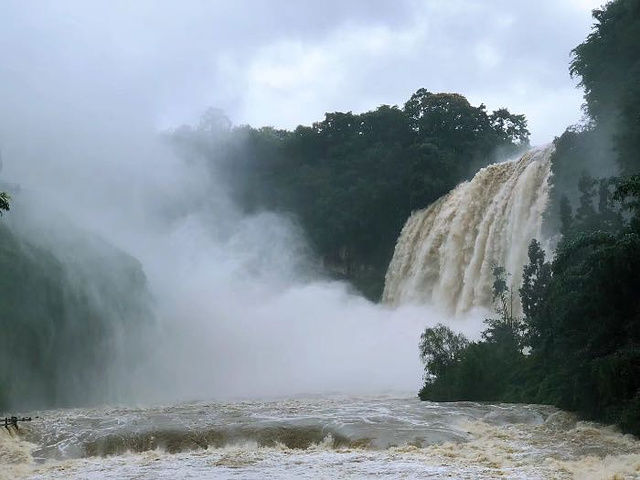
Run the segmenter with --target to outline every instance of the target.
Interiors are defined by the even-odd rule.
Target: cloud
[[[456,91],[468,96],[474,103],[486,102],[490,108],[506,107],[529,116],[534,142],[546,142],[582,116],[578,106],[582,95],[568,75],[569,51],[587,36],[591,22],[589,11],[599,3],[585,0],[529,2],[451,0],[357,1],[294,2],[257,0],[253,1],[105,1],[87,2],[75,0],[40,2],[6,0],[0,20],[0,99],[4,108],[0,116],[0,140],[37,123],[85,124],[90,119],[121,124],[122,118],[163,127],[193,120],[210,104],[225,109],[235,123],[267,124],[290,128],[320,119],[325,111],[367,110],[382,103],[400,104],[421,86],[433,91]],[[548,116],[541,119],[539,104],[549,105]]]

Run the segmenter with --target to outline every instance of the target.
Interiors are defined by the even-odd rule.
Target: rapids
[[[532,238],[541,238],[542,216],[547,203],[550,171],[550,159],[553,149],[551,145],[529,151],[518,160],[490,165],[480,170],[471,181],[463,183],[427,208],[413,213],[406,223],[398,240],[386,277],[383,302],[393,305],[412,303],[436,305],[452,314],[464,313],[475,307],[492,307],[492,266],[503,266],[510,274],[510,284],[517,290],[521,282],[522,269],[527,260],[527,248]]]
[[[476,478],[561,479],[640,478],[640,442],[611,428],[578,421],[571,415],[547,406],[470,403],[429,403],[407,396],[386,395],[353,397],[341,396],[183,404],[165,407],[81,409],[30,412],[40,417],[22,425],[20,436],[0,432],[0,479],[82,479],[291,478]]]

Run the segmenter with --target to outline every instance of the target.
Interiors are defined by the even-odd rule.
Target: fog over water
[[[204,166],[179,159],[160,137],[160,125],[175,126],[184,116],[170,114],[184,102],[194,105],[186,90],[202,91],[200,83],[210,81],[222,96],[225,87],[210,72],[224,72],[223,38],[206,32],[199,15],[219,21],[227,10],[214,11],[195,1],[177,12],[167,4],[156,10],[144,1],[135,7],[124,3],[87,5],[81,2],[44,3],[37,10],[19,2],[6,2],[2,33],[0,140],[4,166],[1,180],[20,185],[12,221],[41,242],[56,242],[55,236],[38,229],[39,218],[47,217],[49,225],[73,225],[96,234],[140,261],[148,280],[156,319],[136,348],[134,365],[120,366],[136,383],[134,401],[161,401],[174,399],[337,391],[417,390],[422,380],[416,345],[423,328],[448,318],[428,307],[409,307],[393,310],[369,303],[344,284],[321,279],[303,234],[293,221],[268,212],[244,217],[225,194],[234,186],[221,184]],[[402,30],[412,7],[405,5],[389,16],[380,5],[358,20],[359,28],[367,28],[385,17],[388,28]],[[258,31],[226,50],[234,58],[253,54],[257,40],[275,41],[272,32]],[[455,327],[477,336],[483,314],[475,312],[472,320],[456,319]],[[327,19],[306,32],[308,42],[328,38],[331,22]],[[337,24],[345,25],[356,15],[350,9],[333,12]],[[203,35],[200,43],[183,35],[190,27]],[[32,210],[33,225],[19,214],[21,208]],[[203,95],[198,109],[203,110],[211,96]],[[290,27],[286,35],[303,32]],[[237,38],[229,31],[229,46]]]
[[[70,223],[97,234],[140,261],[149,282],[157,323],[147,328],[131,369],[139,375],[135,400],[158,401],[175,399],[285,394],[345,390],[416,389],[421,378],[416,342],[423,327],[442,318],[429,310],[414,308],[394,312],[374,305],[351,292],[346,284],[314,279],[313,259],[301,233],[291,221],[268,212],[248,217],[240,214],[223,194],[224,190],[195,166],[189,167],[156,141],[152,130],[142,137],[138,129],[136,139],[127,131],[121,136],[98,132],[90,138],[77,137],[68,150],[62,144],[55,150],[55,160],[32,158],[17,165],[9,154],[5,156],[6,179],[21,186],[21,193],[15,196],[17,213],[23,203],[48,219],[48,225],[59,223],[61,229]],[[43,230],[36,224],[25,230],[40,242],[55,241],[55,237],[42,238]],[[100,143],[117,146],[113,149],[97,147]]]
[[[549,77],[550,65],[566,61],[567,50],[585,35],[593,2],[548,3],[537,7],[548,34],[532,53],[531,62],[546,66],[532,71],[530,80],[511,75],[510,59],[519,62],[524,49],[502,49],[502,38],[531,16],[527,8],[496,1],[490,8],[471,9],[465,0],[448,4],[400,2],[391,9],[384,1],[362,6],[332,2],[319,11],[258,1],[251,10],[226,2],[157,2],[45,2],[37,4],[6,0],[0,18],[0,143],[4,165],[2,180],[19,184],[23,192],[15,197],[15,207],[26,204],[43,216],[63,219],[100,236],[140,261],[150,285],[157,322],[140,343],[136,363],[130,370],[141,376],[136,388],[142,400],[343,390],[416,389],[422,381],[416,343],[423,328],[447,319],[430,308],[407,307],[394,311],[372,304],[351,292],[347,285],[320,280],[303,234],[291,220],[267,212],[248,217],[241,215],[224,193],[234,186],[221,185],[196,164],[187,164],[158,139],[159,131],[193,119],[210,104],[224,108],[234,120],[290,126],[319,119],[324,111],[374,108],[381,103],[402,102],[419,87],[460,91],[475,102],[488,101],[490,109],[507,104],[528,114],[524,98],[536,97],[535,116],[561,98],[576,108],[580,97],[567,77]],[[404,70],[397,65],[428,65],[414,60],[419,53],[442,65],[442,55],[473,52],[450,69]],[[461,329],[477,335],[482,314],[472,314],[476,321],[456,320]],[[497,79],[505,79],[500,89],[509,95],[498,100],[497,91],[477,89],[471,85],[494,85]],[[448,30],[469,32],[463,43],[447,35]],[[567,22],[563,28],[543,21],[546,14]],[[530,125],[536,136],[549,140],[539,123]],[[459,67],[473,72],[466,84]],[[404,78],[379,74],[406,71]],[[440,53],[426,47],[435,44],[444,45]],[[488,20],[471,23],[469,14]],[[517,38],[527,43],[534,31]],[[568,46],[563,54],[553,40]],[[545,54],[545,46],[553,45],[554,54]],[[542,84],[555,87],[544,94]],[[374,75],[380,82],[364,81]],[[30,235],[45,235],[32,228]],[[347,66],[360,65],[357,73]]]
[[[149,282],[157,322],[146,329],[134,356],[136,364],[123,366],[126,375],[134,374],[134,396],[122,401],[166,401],[217,397],[280,395],[337,391],[364,392],[395,390],[415,391],[421,382],[421,367],[418,360],[417,343],[422,329],[446,318],[427,308],[409,307],[394,311],[373,304],[351,291],[348,285],[321,279],[302,233],[291,220],[268,212],[243,217],[227,197],[228,185],[221,185],[199,165],[178,158],[149,125],[129,125],[125,116],[118,126],[92,116],[93,128],[88,128],[83,116],[77,122],[53,123],[45,137],[37,136],[37,152],[30,152],[28,140],[6,142],[4,178],[22,187],[15,199],[17,213],[21,204],[35,212],[35,223],[25,230],[41,243],[56,240],[37,225],[45,217],[49,226],[72,224],[98,235],[140,261]],[[480,323],[461,321],[460,328],[477,332]],[[12,223],[20,223],[20,217],[12,217]]]

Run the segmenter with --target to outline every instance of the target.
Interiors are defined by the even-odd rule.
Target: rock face
[[[474,307],[490,307],[492,300],[492,266],[502,266],[511,274],[509,278],[513,287],[517,288],[521,282],[522,270],[527,261],[527,248],[532,238],[541,238],[542,216],[548,200],[550,161],[553,145],[529,151],[518,160],[491,165],[479,171],[471,181],[462,184],[427,208],[413,213],[405,225],[396,245],[395,252],[387,272],[383,302],[393,305],[409,303],[427,303],[439,306],[452,314],[462,313]]]
[[[66,231],[62,238],[55,238],[55,249],[44,246],[52,242],[50,236],[42,234],[47,240],[37,241],[5,223],[0,223],[0,317],[2,327],[0,331],[0,410],[13,409],[21,410],[57,406],[73,406],[120,399],[127,395],[127,377],[135,368],[135,352],[142,326],[150,323],[152,317],[145,277],[138,262],[105,242],[78,231]]]

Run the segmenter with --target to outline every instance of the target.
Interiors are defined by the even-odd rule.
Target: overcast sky
[[[45,126],[83,128],[132,125],[164,128],[193,120],[209,105],[223,109],[235,124],[268,125],[290,128],[322,119],[324,111],[365,111],[384,104],[403,104],[416,89],[462,93],[474,104],[484,103],[491,109],[502,107],[527,115],[534,145],[547,142],[581,118],[582,93],[568,74],[570,50],[587,37],[592,23],[590,12],[601,0],[332,0],[317,1],[291,0],[116,0],[112,1],[56,0],[0,0],[0,144],[18,131],[44,134]]]

